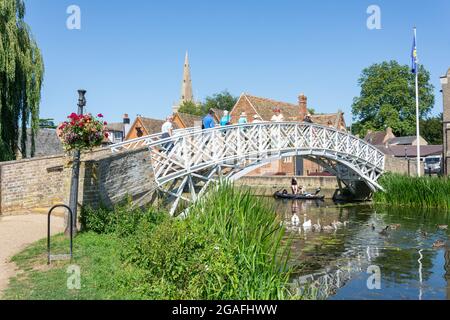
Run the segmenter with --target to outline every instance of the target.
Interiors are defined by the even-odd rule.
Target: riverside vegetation
[[[69,262],[56,262],[50,267],[45,266],[45,240],[38,242],[13,258],[23,272],[13,279],[5,294],[6,299],[284,299],[293,298],[289,289],[289,282],[292,270],[287,266],[290,242],[283,240],[284,229],[274,211],[267,203],[254,197],[247,191],[238,190],[225,183],[191,208],[189,216],[185,220],[169,218],[167,214],[156,212],[152,209],[132,209],[130,205],[118,206],[112,211],[104,209],[84,209],[81,218],[84,231],[75,238],[73,263],[81,267],[81,290],[68,290],[66,284],[68,276],[66,272]],[[60,235],[53,238],[54,252],[67,250],[67,239]]]
[[[375,202],[379,203],[403,206],[429,208],[450,209],[450,180],[447,178],[425,177],[412,177],[396,174],[385,174],[379,181],[385,190],[385,192],[379,192],[375,193],[374,198]]]

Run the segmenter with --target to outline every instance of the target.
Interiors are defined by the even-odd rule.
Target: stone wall
[[[414,157],[414,159],[409,159],[409,160],[402,158],[397,158],[386,154],[385,159],[385,171],[413,176],[417,176],[417,161]],[[425,174],[424,173],[424,165],[422,161],[420,165],[421,171],[421,175]]]
[[[292,177],[276,176],[245,176],[235,182],[235,186],[250,187],[255,195],[272,196],[277,191],[281,189],[285,189],[291,192],[291,181]],[[304,176],[296,178],[300,186],[304,186],[307,191],[314,193],[317,187],[322,187],[322,194],[331,199],[338,186],[336,177],[310,177]]]
[[[97,206],[101,204],[110,206],[123,200],[129,195],[138,204],[145,204],[151,200],[155,188],[153,179],[153,175],[149,159],[148,149],[142,149],[120,154],[112,155],[110,149],[101,149],[101,150],[83,155],[80,171],[79,196],[79,205],[88,205]],[[47,212],[50,207],[56,204],[68,204],[70,188],[71,166],[70,158],[63,156],[53,156],[0,163],[0,214],[6,214],[36,212]]]

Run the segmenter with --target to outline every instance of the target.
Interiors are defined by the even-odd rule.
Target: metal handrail
[[[73,255],[73,214],[71,208],[66,205],[61,204],[53,206],[50,210],[49,209],[47,221],[48,225],[47,232],[47,253],[48,259],[47,264],[50,265],[52,259],[51,250],[51,239],[50,241],[51,231],[50,225],[51,219],[51,215],[53,211],[57,208],[62,207],[67,209],[69,213],[70,221],[69,225],[70,231],[70,259],[72,259]]]

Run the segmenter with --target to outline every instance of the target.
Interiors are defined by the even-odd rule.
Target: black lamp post
[[[71,184],[70,193],[69,207],[71,208],[72,212],[72,218],[73,234],[77,234],[77,215],[78,193],[79,178],[80,164],[80,154],[81,154],[80,150],[75,150],[73,159],[72,172]],[[78,102],[78,115],[83,115],[83,107],[86,106],[86,97],[85,99],[86,90],[78,90],[79,97]],[[70,223],[66,223],[66,234],[70,233],[69,227],[70,229]]]

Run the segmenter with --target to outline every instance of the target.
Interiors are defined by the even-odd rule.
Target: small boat
[[[302,200],[324,200],[325,196],[324,195],[314,194],[291,194],[278,191],[274,194],[275,199],[276,198],[283,199]]]

